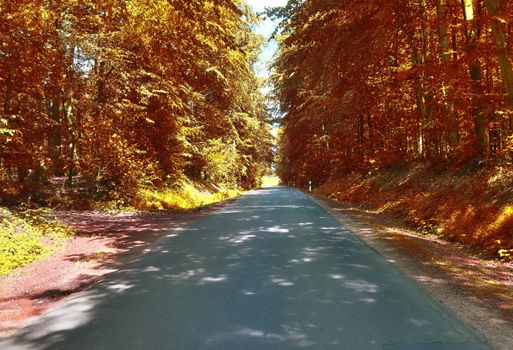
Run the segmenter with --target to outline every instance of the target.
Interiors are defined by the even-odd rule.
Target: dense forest
[[[276,92],[284,114],[281,176],[285,181],[303,185],[309,179],[319,182],[333,174],[351,168],[388,165],[406,160],[429,159],[456,161],[503,155],[510,153],[513,128],[513,75],[509,50],[513,38],[509,24],[513,9],[507,1],[493,0],[472,1],[421,0],[417,1],[305,1],[291,2],[287,10],[275,11],[277,16],[285,16],[281,38],[282,49],[276,63]]]
[[[253,69],[263,39],[251,31],[257,17],[242,0],[109,0],[103,1],[47,0],[25,0],[21,1],[0,1],[0,199],[9,204],[23,198],[32,198],[56,178],[68,188],[76,186],[108,198],[117,198],[130,203],[142,189],[164,188],[188,179],[209,182],[220,188],[255,188],[270,166],[272,138],[264,98],[260,92],[261,84]]]
[[[511,201],[511,160],[513,141],[513,75],[511,59],[513,5],[508,0],[328,1],[289,1],[287,7],[270,11],[270,15],[282,20],[276,36],[282,46],[275,62],[273,79],[279,112],[283,114],[279,150],[279,174],[285,183],[305,188],[310,181],[324,193],[347,202],[370,204],[374,208],[391,212],[414,223],[469,243],[488,246],[492,252],[508,255],[506,248],[511,248],[513,224]]]

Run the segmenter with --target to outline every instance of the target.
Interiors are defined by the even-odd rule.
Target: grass
[[[55,220],[49,219],[48,209],[29,210],[27,209],[11,210],[4,208],[0,208],[0,275],[6,275],[15,269],[29,264],[45,257],[63,247],[67,239],[74,233],[72,229]],[[219,188],[210,184],[195,183],[188,180],[182,180],[170,188],[165,189],[147,188],[138,190],[138,194],[133,206],[128,208],[123,206],[123,210],[156,210],[167,209],[175,211],[187,211],[226,200],[241,194],[238,190]],[[115,212],[119,210],[121,204],[117,201],[97,203],[94,207],[104,211],[110,211]]]
[[[27,265],[48,255],[63,246],[67,238],[73,234],[73,231],[68,227],[56,221],[48,219],[44,212],[39,210],[29,210],[18,212],[14,212],[0,207],[0,275],[5,275],[17,268]]]
[[[194,183],[183,179],[172,188],[166,189],[140,189],[136,202],[135,207],[140,210],[159,210],[166,209],[178,211],[184,211],[194,209],[216,203],[235,197],[241,193],[237,190],[231,190],[221,189],[205,184]]]

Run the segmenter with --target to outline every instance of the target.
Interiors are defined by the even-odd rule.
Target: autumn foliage
[[[54,177],[65,177],[67,186],[73,187],[77,178],[84,180],[92,190],[131,199],[140,188],[156,188],[175,184],[187,178],[207,181],[228,188],[251,188],[257,186],[271,159],[271,139],[267,113],[253,68],[261,41],[251,30],[256,18],[242,0],[185,1],[167,0],[44,1],[40,0],[0,1],[0,179],[3,197],[16,196],[19,191],[31,191]]]
[[[513,216],[509,186],[513,129],[513,75],[511,59],[513,5],[508,0],[434,0],[320,1],[289,1],[288,6],[270,13],[282,22],[277,38],[281,45],[274,67],[275,92],[283,116],[279,149],[279,174],[285,183],[305,188],[310,180],[315,187],[325,183],[324,192],[344,201],[363,203],[404,218],[418,227],[425,227],[466,243],[486,246],[496,253],[513,247]],[[408,169],[384,185],[380,176],[392,176],[397,168]],[[497,186],[502,181],[509,185]]]
[[[446,0],[394,1],[289,1],[289,6],[273,14],[282,17],[281,50],[275,64],[275,93],[280,102],[280,109],[283,114],[280,173],[285,182],[303,185],[309,180],[319,182],[350,169],[379,167],[415,160],[466,161],[510,153],[513,128],[513,76],[510,58],[509,20],[513,17],[513,7],[505,0],[453,1]]]

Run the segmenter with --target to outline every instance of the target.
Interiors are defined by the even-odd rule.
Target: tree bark
[[[513,72],[507,47],[506,32],[505,28],[507,21],[503,18],[499,17],[501,10],[507,1],[501,0],[485,0],[486,9],[489,15],[492,16],[490,27],[496,48],[497,52],[497,56],[500,66],[503,80],[508,96],[508,102],[510,106],[513,106]]]
[[[470,64],[469,71],[472,82],[472,107],[476,137],[477,138],[476,147],[477,152],[481,155],[485,155],[489,153],[490,148],[489,143],[489,138],[488,119],[482,108],[481,103],[479,100],[482,93],[482,71],[480,59],[478,57]],[[473,1],[471,0],[462,0],[462,4],[464,17],[467,24],[466,34],[467,36],[467,48],[469,52],[473,51],[475,48],[475,43],[478,33],[476,26],[475,28]]]
[[[446,10],[444,2],[446,0],[439,0],[437,3],[437,16],[439,17],[440,23],[438,30],[439,36],[439,40],[441,61],[444,63],[450,62],[452,56],[449,47],[450,42],[449,37],[448,27],[446,19]],[[454,101],[449,100],[452,88],[449,86],[444,88],[444,93],[446,97],[446,104],[443,111],[445,115],[448,125],[448,143],[451,150],[457,147],[459,140],[458,132],[459,126],[455,111]]]
[[[51,125],[47,136],[48,148],[48,152],[50,157],[51,163],[51,172],[55,175],[60,176],[64,175],[64,163],[62,153],[62,135],[61,106],[59,98],[55,97],[49,102],[48,111],[51,120],[53,121],[54,125]]]

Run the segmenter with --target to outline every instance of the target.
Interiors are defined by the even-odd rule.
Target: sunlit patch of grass
[[[74,233],[70,227],[66,226],[59,222],[47,218],[42,211],[35,210],[25,211],[18,213],[14,213],[6,209],[0,208],[0,275],[4,275],[19,267],[24,266],[44,257],[62,247],[67,238]]]
[[[235,197],[241,193],[237,190],[229,190],[210,188],[184,180],[180,182],[172,188],[164,189],[140,189],[136,204],[137,209],[146,210],[156,210],[167,209],[180,211],[189,210],[216,203]]]
[[[263,188],[277,186],[280,184],[280,178],[276,176],[264,176],[262,179],[262,186]]]

